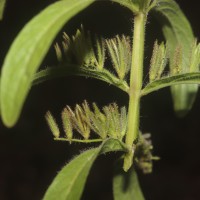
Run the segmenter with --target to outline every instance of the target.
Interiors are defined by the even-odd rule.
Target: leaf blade
[[[96,149],[92,149],[85,152],[76,158],[61,170],[53,182],[50,186],[45,195],[43,200],[51,200],[55,199],[66,200],[66,199],[71,200],[79,200],[83,190],[83,186],[81,190],[79,185],[76,183],[78,176],[81,178],[80,183],[78,183],[84,185],[87,176],[92,165],[98,154],[99,150],[98,148]],[[71,191],[74,185],[78,186],[73,188],[75,188],[75,192]],[[78,170],[76,165],[74,165],[78,163],[80,163],[78,168]],[[88,163],[83,162],[87,159]],[[74,175],[73,179],[70,175]],[[70,177],[70,180],[67,179]]]
[[[89,172],[94,162],[98,155],[104,153],[118,150],[122,151],[126,151],[125,147],[121,146],[120,141],[115,139],[109,139],[103,143],[100,147],[93,149],[88,150],[83,153],[74,159],[62,169],[60,173],[57,175],[52,184],[51,184],[44,197],[43,200],[52,200],[56,199],[63,200],[79,200],[83,191],[86,180]]]
[[[140,12],[139,11],[139,6],[138,2],[134,2],[130,0],[110,0],[117,3],[118,3],[123,6],[129,9],[134,13]]]
[[[138,178],[133,166],[128,172],[124,172],[121,166],[120,162],[115,163],[117,164],[115,170],[113,180],[113,188],[114,200],[145,200],[145,199],[140,188]]]
[[[83,9],[90,5],[94,0],[86,0],[88,1],[76,0],[74,1],[68,0],[57,2],[49,6],[43,11],[31,20],[21,31],[16,39],[13,43],[5,59],[2,71],[1,90],[1,98],[2,118],[5,125],[12,127],[16,122],[19,117],[23,104],[27,96],[31,83],[34,74],[37,70],[39,66],[47,52],[50,46],[52,41],[57,33],[64,24],[68,21],[75,15]]]

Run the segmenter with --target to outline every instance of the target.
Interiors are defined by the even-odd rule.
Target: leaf
[[[135,1],[127,0],[110,0],[117,3],[118,3],[123,6],[128,8],[129,9],[134,13],[138,13],[139,11],[139,3],[138,2],[134,0]]]
[[[88,150],[84,152],[78,156],[65,166],[58,174],[48,189],[45,195],[43,200],[53,200],[57,199],[62,200],[79,200],[83,191],[86,180],[90,170],[95,160],[98,156],[99,154],[114,151],[120,150],[121,151],[126,151],[126,149],[120,145],[122,143],[117,140],[110,139],[106,141],[100,146],[100,147]]]
[[[113,190],[114,200],[143,200],[145,199],[142,193],[137,176],[137,174],[133,167],[130,168],[128,172],[124,172],[121,166],[122,166],[120,162],[117,162],[116,164],[113,181]]]
[[[1,88],[1,98],[2,118],[5,125],[11,127],[15,124],[18,119],[22,109],[22,107],[27,96],[34,74],[37,70],[48,50],[54,38],[63,25],[68,21],[75,15],[83,9],[90,5],[95,0],[89,0],[85,1],[81,0],[63,0],[55,3],[49,6],[45,9],[39,14],[35,17],[24,27],[15,40],[12,45],[6,57],[4,62],[2,71]]]
[[[128,91],[129,87],[125,81],[120,80],[114,76],[108,71],[105,69],[104,69],[101,71],[94,70],[81,67],[73,65],[69,65],[67,66],[57,67],[53,67],[42,70],[40,72],[36,73],[34,78],[33,81],[33,85],[35,85],[51,79],[58,78],[70,75],[75,75],[89,77],[98,79],[104,81],[117,87],[128,93]]]
[[[0,0],[0,20],[4,19],[3,18],[4,11],[6,3],[6,0]]]
[[[148,84],[143,88],[141,92],[141,96],[144,96],[150,93],[166,87],[181,84],[200,84],[200,72],[194,72],[192,73],[188,73],[176,75],[168,77],[164,77],[158,80],[152,82]]]
[[[5,8],[6,0],[0,0],[0,22],[3,18],[4,10]],[[1,114],[1,104],[0,106],[0,116]],[[0,92],[0,96],[1,98],[1,94]],[[1,82],[1,78],[0,80]]]
[[[153,9],[157,18],[161,23],[163,32],[169,47],[170,51],[170,64],[173,60],[174,51],[178,45],[181,45],[183,52],[182,61],[183,65],[183,69],[185,73],[189,72],[189,64],[191,44],[194,42],[194,38],[191,27],[187,19],[183,13],[180,8],[174,0],[158,0],[157,5]],[[171,89],[172,94],[174,103],[174,108],[176,112],[179,116],[184,115],[190,110],[194,102],[198,88],[198,85],[185,85],[173,86]]]
[[[151,8],[154,4],[154,1],[148,0],[110,0],[117,3],[118,3],[123,6],[128,8],[129,9],[135,14],[139,13],[140,12],[148,12],[149,8],[150,10]]]

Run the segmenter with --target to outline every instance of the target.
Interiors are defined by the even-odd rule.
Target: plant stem
[[[88,140],[74,139],[70,139],[70,140],[66,138],[54,138],[54,140],[59,141],[71,142],[86,143],[100,142],[104,141],[101,139],[94,139]]]
[[[143,69],[144,47],[144,42],[145,28],[146,16],[143,12],[139,12],[134,18],[133,44],[132,51],[132,61],[130,79],[129,99],[128,118],[128,127],[126,137],[126,144],[129,148],[129,152],[125,155],[124,162],[124,170],[127,171],[131,167],[133,160],[134,151],[133,147],[133,143],[135,143],[138,137],[139,132],[140,100],[140,94],[142,87],[143,73]]]

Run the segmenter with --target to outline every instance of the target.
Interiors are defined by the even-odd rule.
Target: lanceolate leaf
[[[188,70],[190,55],[191,46],[194,41],[194,38],[191,27],[187,19],[177,4],[174,0],[158,0],[156,8],[154,6],[155,15],[161,23],[163,32],[165,37],[167,41],[170,52],[170,62],[172,62],[174,51],[178,45],[181,45],[183,52],[182,60],[184,73],[190,72]],[[174,102],[174,108],[178,115],[184,115],[190,110],[195,99],[196,93],[198,89],[197,85],[191,85],[185,85],[173,86],[171,90]]]
[[[52,41],[58,32],[66,22],[83,9],[90,5],[95,0],[62,0],[64,1],[59,1],[49,6],[43,11],[31,20],[23,29],[19,34],[13,43],[6,57],[4,62],[2,71],[1,88],[1,98],[2,118],[5,125],[12,127],[16,122],[19,117],[23,104],[27,96],[34,74],[37,70],[48,50],[50,46]]]
[[[66,76],[71,75],[75,75],[89,77],[98,79],[104,81],[117,87],[121,89],[126,92],[128,92],[129,87],[127,83],[124,81],[120,80],[114,76],[109,72],[105,69],[101,71],[93,70],[76,66],[74,65],[68,66],[58,67],[54,67],[48,68],[39,72],[35,74],[35,76],[33,80],[33,85],[41,83],[47,80],[51,80],[52,79]]]
[[[137,174],[133,166],[128,172],[124,172],[120,164],[120,163],[121,162],[117,163],[114,175],[113,182],[113,190],[114,200],[145,200],[145,199],[142,193],[137,176]]]
[[[89,150],[84,152],[78,156],[74,159],[61,170],[56,177],[53,182],[50,186],[45,195],[43,200],[53,200],[57,199],[62,200],[79,200],[81,197],[88,174],[95,160],[99,154],[108,152],[117,151],[126,151],[126,150],[121,143],[117,140],[110,139],[106,141],[105,141],[100,147],[92,149]]]
[[[44,200],[53,200],[57,199],[62,200],[79,200],[83,191],[85,182],[88,175],[91,167],[93,163],[97,157],[100,151],[100,148],[97,148],[86,151],[74,159],[68,164],[60,171],[47,191],[44,197]]]
[[[4,19],[3,18],[4,10],[5,8],[6,0],[0,0],[0,20]]]
[[[199,84],[200,86],[200,72],[195,72],[193,73],[188,73],[172,76],[168,77],[164,77],[158,80],[154,81],[150,83],[145,86],[141,93],[142,96],[146,95],[150,93],[166,87],[175,85],[186,84],[188,85],[193,84]]]

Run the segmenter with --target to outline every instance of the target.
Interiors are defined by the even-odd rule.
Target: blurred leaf
[[[60,171],[47,191],[44,197],[44,200],[53,200],[57,199],[62,200],[79,200],[81,197],[87,177],[92,166],[95,160],[98,156],[99,154],[104,153],[115,151],[126,151],[126,149],[122,146],[120,141],[111,139],[109,139],[103,143],[100,147],[88,150],[84,152],[75,158],[69,163]]]
[[[192,73],[188,73],[176,75],[168,77],[164,77],[158,80],[152,82],[146,85],[143,89],[141,93],[142,96],[146,95],[150,93],[166,87],[181,84],[200,84],[200,72],[194,72]]]
[[[2,118],[5,125],[11,127],[15,124],[18,119],[22,109],[22,107],[27,96],[34,74],[37,70],[48,50],[54,38],[63,25],[68,21],[75,15],[83,9],[90,5],[95,0],[89,0],[85,1],[81,0],[62,0],[64,1],[59,1],[49,6],[45,9],[28,23],[19,34],[13,43],[6,57],[4,62],[2,71],[1,88],[1,100]]]
[[[114,200],[145,200],[145,199],[142,193],[137,176],[137,174],[133,167],[130,168],[128,172],[124,172],[124,171],[120,162],[117,162],[114,174],[113,183],[113,188]]]
[[[4,19],[3,18],[4,11],[6,3],[6,0],[0,0],[0,20]]]
[[[0,101],[1,99],[1,73],[0,75]],[[1,116],[1,103],[0,105],[0,118]]]
[[[189,64],[191,44],[194,42],[194,38],[191,27],[187,19],[183,13],[180,8],[174,0],[158,0],[157,5],[153,9],[157,18],[161,23],[162,29],[167,42],[170,52],[170,62],[172,65],[174,52],[177,46],[180,44],[183,52],[182,61],[183,66],[182,66],[185,73],[189,72]],[[198,88],[198,85],[184,85],[172,86],[171,90],[174,103],[174,108],[178,116],[184,115],[190,110],[194,102]]]

